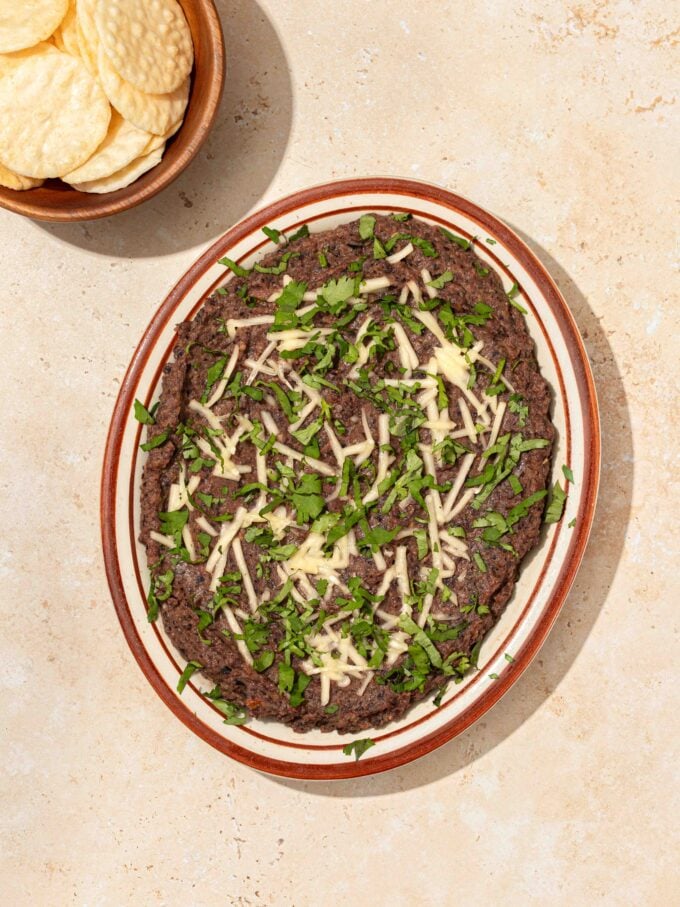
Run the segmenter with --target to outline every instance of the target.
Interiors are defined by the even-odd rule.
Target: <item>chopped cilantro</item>
[[[342,750],[344,755],[350,756],[353,754],[357,762],[365,752],[376,744],[371,738],[366,738],[357,740],[345,745]]]
[[[499,675],[497,673],[493,672],[488,675],[490,679],[494,680],[498,680],[499,679]]]
[[[393,212],[390,216],[394,221],[399,222],[405,222],[412,218],[412,214],[409,212]]]
[[[231,259],[225,256],[218,261],[218,263],[229,268],[237,277],[246,278],[251,274],[249,270],[241,266]]]
[[[574,476],[572,471],[570,467],[566,465],[562,465],[562,471],[565,477],[569,482],[574,483]]]
[[[557,523],[562,517],[567,496],[565,491],[561,487],[558,481],[552,488],[552,493],[547,505],[544,521],[547,524]]]
[[[166,442],[170,433],[168,428],[164,431],[159,433],[145,443],[140,445],[141,451],[148,452],[160,446]]]
[[[376,222],[376,218],[372,215],[362,215],[359,220],[359,234],[362,240],[372,239],[374,236],[374,230]]]
[[[568,528],[574,528],[576,524],[576,518],[573,518],[568,524]]]
[[[469,240],[457,235],[442,227],[438,228],[442,234],[446,238],[457,245],[464,250],[468,250],[471,246],[471,242]]]
[[[134,417],[139,423],[147,425],[154,425],[156,421],[152,413],[137,399],[134,400]]]
[[[289,243],[293,243],[300,239],[305,238],[309,235],[310,231],[307,225],[303,224],[299,229],[288,238]]]
[[[504,656],[506,661],[510,663],[514,663],[515,660],[513,656],[506,652]]]
[[[324,268],[324,269],[328,267],[328,259],[325,251],[321,250],[317,253],[317,257],[320,267]]]
[[[254,659],[253,664],[254,671],[261,673],[268,669],[274,663],[274,653],[270,650],[266,650],[261,655]]]
[[[477,567],[481,573],[487,573],[487,565],[482,557],[478,552],[474,552],[473,559]]]
[[[298,257],[300,253],[290,251],[286,251],[281,257],[277,265],[268,267],[257,263],[254,266],[254,270],[262,274],[279,275],[286,272],[288,264],[291,258]]]
[[[247,713],[244,708],[238,706],[222,698],[220,686],[215,686],[211,691],[203,694],[225,717],[224,723],[227,725],[243,725],[247,720]]]
[[[184,670],[180,676],[177,685],[177,692],[181,694],[182,693],[193,674],[202,669],[203,667],[202,663],[193,660],[188,662]]]
[[[273,242],[277,244],[280,242],[281,235],[280,231],[266,226],[262,228],[262,232]]]
[[[448,684],[443,684],[438,690],[435,696],[432,701],[436,708],[440,708],[441,706],[443,697],[446,692]]]
[[[374,238],[373,255],[374,259],[377,260],[385,259],[387,257],[387,253],[384,247],[380,241],[377,237]]]
[[[417,544],[417,552],[419,560],[421,560],[427,556],[429,549],[426,530],[422,529],[417,529],[412,532]]]
[[[331,715],[336,714],[339,710],[339,705],[335,704],[330,704],[324,708],[325,714]]]
[[[353,279],[348,277],[341,277],[336,280],[330,280],[321,287],[320,294],[328,305],[333,305],[338,303],[345,302],[354,295],[354,291],[355,283]]]
[[[322,429],[324,422],[323,416],[320,416],[305,428],[301,428],[291,432],[291,435],[304,446],[307,446],[315,435]]]
[[[448,269],[437,278],[432,280],[427,285],[435,289],[442,289],[445,285],[453,280],[453,273],[449,270]]]
[[[299,525],[316,519],[325,507],[325,501],[322,491],[322,484],[321,477],[315,473],[305,473],[300,478],[291,495],[291,502],[296,511],[296,518]]]
[[[523,314],[527,314],[528,313],[527,309],[522,306],[515,298],[519,293],[520,289],[518,285],[515,281],[510,290],[506,294],[507,298],[511,305]]]

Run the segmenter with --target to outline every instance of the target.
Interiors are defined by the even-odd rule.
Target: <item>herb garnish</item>
[[[365,752],[373,746],[375,745],[375,741],[369,738],[359,739],[344,746],[342,750],[344,755],[351,756],[353,753],[357,762]]]

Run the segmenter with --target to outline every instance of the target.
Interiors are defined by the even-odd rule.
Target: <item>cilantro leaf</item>
[[[370,239],[374,237],[374,231],[376,219],[373,215],[362,215],[359,220],[359,234],[362,240]]]
[[[160,446],[166,442],[170,434],[169,429],[156,435],[151,439],[145,443],[140,445],[141,451],[148,452]]]
[[[202,663],[195,661],[189,661],[179,678],[177,686],[177,692],[181,695],[192,675],[203,668]]]
[[[277,309],[274,323],[270,328],[270,332],[274,332],[294,328],[298,325],[298,318],[295,313],[307,289],[307,283],[292,281],[286,285],[276,302]]]
[[[274,663],[274,652],[270,650],[266,650],[258,657],[254,659],[253,664],[254,671],[261,673],[268,669]]]
[[[471,242],[468,240],[460,236],[454,234],[448,230],[440,226],[439,230],[444,236],[446,238],[457,245],[464,250],[468,250],[471,246]]]
[[[224,724],[228,725],[243,725],[247,720],[248,716],[245,709],[222,698],[221,694],[221,690],[219,686],[215,686],[211,691],[203,694],[206,698],[210,700],[218,711],[225,716]]]
[[[366,738],[357,740],[345,745],[342,750],[344,755],[349,756],[354,755],[356,761],[358,761],[365,752],[376,744],[371,738]]]
[[[218,260],[218,263],[229,268],[237,277],[246,278],[251,274],[249,270],[239,265],[231,259],[226,256]]]
[[[306,473],[301,476],[291,495],[291,502],[296,511],[296,517],[298,525],[315,520],[321,513],[325,506],[325,499],[322,492],[322,484],[321,477],[315,473]]]
[[[307,225],[303,224],[299,229],[288,238],[289,243],[292,243],[298,240],[309,236],[310,231]]]
[[[427,285],[435,289],[442,289],[445,285],[453,280],[453,273],[449,270],[447,270],[437,278],[430,281]]]
[[[562,471],[565,477],[569,482],[573,483],[575,482],[573,473],[570,467],[566,465],[562,465]]]
[[[134,417],[139,423],[147,425],[154,425],[156,421],[151,412],[137,399],[134,400]]]
[[[278,244],[280,241],[281,234],[279,230],[266,226],[262,228],[262,232],[274,243]]]
[[[376,551],[393,541],[400,530],[400,526],[392,530],[386,530],[381,527],[375,527],[364,534],[363,538],[358,540],[357,544],[360,548],[369,547],[372,551]]]
[[[550,499],[547,506],[544,521],[547,524],[557,523],[562,517],[567,496],[565,491],[561,487],[559,482],[555,482]]]
[[[341,277],[336,280],[330,280],[321,287],[320,294],[329,306],[346,301],[354,295],[354,289],[355,283],[353,279],[349,277]]]
[[[320,416],[305,428],[300,428],[290,433],[305,448],[311,441],[314,436],[320,431],[323,426],[324,422],[323,416]]]

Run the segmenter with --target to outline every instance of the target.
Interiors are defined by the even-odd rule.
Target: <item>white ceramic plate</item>
[[[523,242],[505,225],[472,203],[443,189],[410,180],[376,178],[336,182],[301,191],[252,215],[231,229],[188,270],[155,314],[134,355],[117,400],[108,437],[102,477],[101,519],[106,568],[113,600],[127,641],[150,683],[176,716],[206,741],[228,755],[255,768],[282,776],[310,779],[345,778],[388,770],[425,754],[460,733],[497,702],[528,665],[548,633],[567,594],[583,554],[594,513],[600,465],[600,442],[596,395],[585,351],[569,309],[547,272]],[[403,719],[369,735],[376,742],[358,762],[341,751],[353,736],[316,732],[298,734],[283,725],[255,720],[241,727],[226,726],[221,715],[198,691],[212,687],[196,674],[180,698],[175,685],[185,664],[164,633],[160,622],[147,623],[145,597],[148,581],[144,550],[139,543],[139,491],[144,454],[139,451],[142,427],[132,418],[135,396],[149,406],[158,396],[162,370],[172,353],[175,324],[193,317],[206,297],[229,276],[217,262],[224,254],[248,267],[273,246],[261,233],[263,225],[290,232],[306,222],[313,232],[331,228],[370,212],[410,211],[418,218],[439,224],[475,242],[476,253],[500,274],[507,289],[517,282],[540,365],[554,392],[553,420],[557,429],[553,477],[562,479],[561,466],[568,463],[574,474],[562,522],[545,528],[541,547],[526,560],[509,606],[482,646],[478,670],[458,685],[451,685],[439,709],[429,699],[413,708]]]

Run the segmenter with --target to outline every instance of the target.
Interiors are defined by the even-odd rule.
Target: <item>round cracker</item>
[[[166,143],[171,137],[175,135],[181,127],[183,119],[174,124],[164,135],[153,135],[147,146],[144,150],[144,154],[147,154],[155,150]]]
[[[29,48],[50,37],[61,23],[67,11],[69,0],[0,0],[0,53],[7,53]]]
[[[138,158],[152,149],[147,147],[154,136],[145,131],[139,130],[114,111],[106,138],[89,160],[72,172],[61,177],[68,183],[82,183],[102,179],[116,173]]]
[[[141,91],[154,94],[166,94],[179,88],[189,75],[193,65],[193,46],[191,33],[181,8],[176,0],[151,0],[145,3],[138,0],[97,0],[94,7],[94,17],[100,41],[113,67],[122,78]]]
[[[72,183],[73,188],[84,192],[101,194],[115,191],[124,188],[133,182],[146,172],[154,167],[161,161],[164,150],[164,144],[160,148],[137,159],[121,170],[104,179],[81,183]]]
[[[18,191],[23,191],[40,186],[44,181],[40,179],[34,179],[17,174],[0,164],[0,186]]]
[[[34,178],[59,177],[84,163],[103,141],[107,133],[112,110],[102,89],[79,60],[56,50],[52,53],[29,56],[0,79],[0,161],[12,170]]]
[[[30,57],[46,54],[50,54],[59,53],[58,48],[48,42],[43,42],[33,47],[24,50],[8,54],[0,54],[0,78]]]
[[[76,8],[74,0],[70,1],[68,10],[62,22],[59,30],[62,42],[66,51],[73,56],[77,57],[81,56],[78,38]]]
[[[190,82],[188,78],[178,89],[167,94],[147,94],[138,90],[123,79],[112,66],[100,44],[98,59],[99,76],[105,92],[114,108],[127,120],[139,129],[158,135],[165,135],[182,118],[188,102]]]

